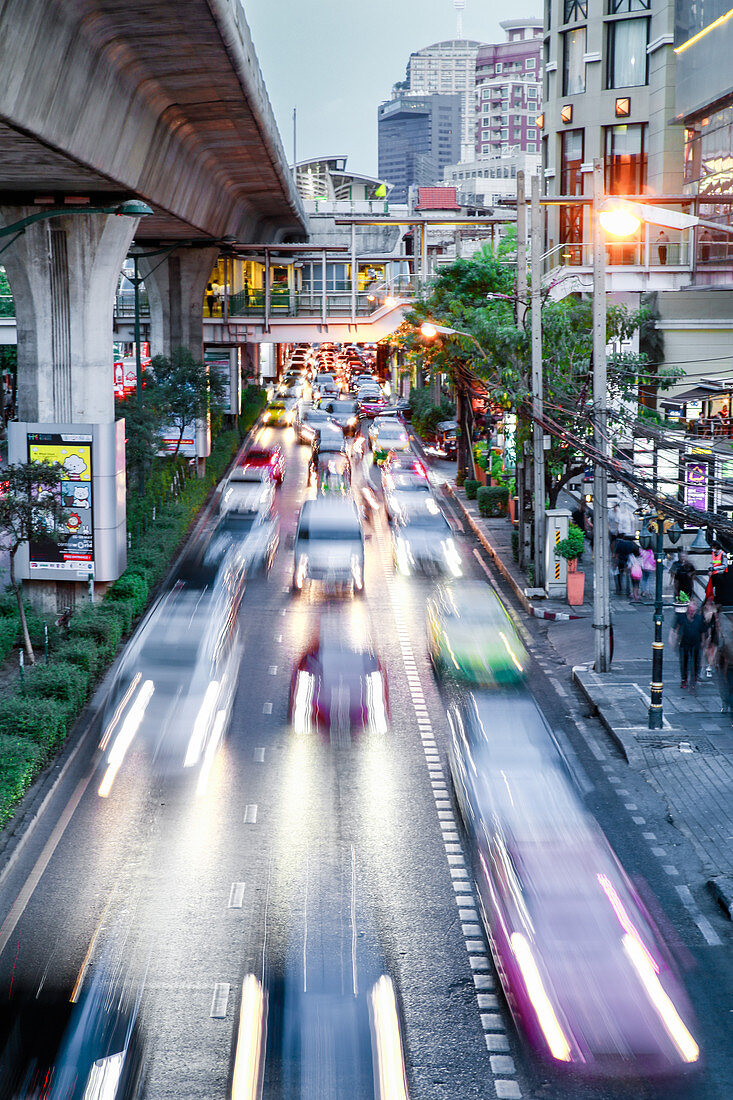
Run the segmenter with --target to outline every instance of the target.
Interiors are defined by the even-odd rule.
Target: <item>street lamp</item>
[[[79,214],[103,213],[138,218],[152,215],[154,212],[149,205],[137,199],[132,199],[110,206],[66,206],[62,208],[50,210],[43,210],[28,216],[10,225],[0,227],[0,237],[16,234],[0,251],[0,254],[10,247],[18,237],[22,235],[29,225],[45,220]]]

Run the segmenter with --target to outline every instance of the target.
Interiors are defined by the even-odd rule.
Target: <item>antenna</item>
[[[456,35],[457,39],[463,39],[463,29],[462,14],[465,9],[466,0],[453,0],[455,9],[457,14],[457,30]]]

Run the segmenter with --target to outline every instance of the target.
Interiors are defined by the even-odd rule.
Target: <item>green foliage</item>
[[[75,715],[82,707],[86,699],[90,681],[90,674],[78,664],[56,661],[48,665],[37,665],[27,673],[25,690],[27,695],[56,700],[66,707],[71,715]]]
[[[119,617],[115,615],[112,609],[114,605],[107,606],[102,603],[90,606],[72,616],[69,626],[69,636],[73,638],[84,638],[93,641],[108,660],[112,658],[122,637],[123,627]]]
[[[87,638],[76,638],[72,637],[61,644],[56,655],[58,660],[77,666],[86,671],[91,679],[95,678],[103,668],[105,663],[105,655],[94,640]]]
[[[455,418],[455,405],[448,398],[442,398],[440,403],[435,405],[430,389],[412,388],[408,399],[412,413],[411,423],[421,437],[426,438],[434,434],[439,422]]]
[[[145,576],[128,568],[109,588],[104,598],[106,602],[114,603],[121,602],[134,604],[136,614],[141,612],[146,605],[149,593],[149,586]]]
[[[4,660],[10,654],[18,639],[19,635],[20,623],[18,617],[2,617],[0,620],[0,662]]]
[[[477,493],[477,500],[480,515],[487,518],[496,518],[507,515],[508,498],[509,494],[508,487],[491,487],[481,486]]]
[[[458,488],[462,487],[467,479],[466,471],[462,469],[459,469],[456,474],[456,484]]]
[[[42,745],[23,737],[2,733],[0,737],[0,827],[4,826],[11,817],[18,802],[41,769],[46,760]]]
[[[569,561],[576,559],[583,553],[585,536],[583,531],[573,523],[569,524],[568,537],[558,542],[555,547],[555,556],[564,558]]]
[[[221,411],[224,392],[224,385],[220,374],[195,358],[189,349],[180,347],[173,350],[169,358],[160,354],[152,359],[151,370],[155,385],[156,403],[165,422],[173,427],[178,434],[176,454],[186,428],[198,419],[204,419],[209,413],[215,415]]]
[[[43,749],[44,762],[53,750],[59,746],[65,738],[69,719],[67,708],[57,700],[29,695],[14,695],[0,702],[0,737],[19,737],[35,743]]]
[[[471,500],[475,500],[477,496],[477,492],[481,484],[478,480],[466,478],[463,484],[466,494],[467,499]]]
[[[517,530],[513,529],[511,533],[511,549],[514,560],[518,562],[519,558],[519,535]]]

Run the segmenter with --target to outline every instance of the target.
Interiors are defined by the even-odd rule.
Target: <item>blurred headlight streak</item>
[[[684,1061],[688,1063],[695,1063],[699,1057],[699,1048],[692,1036],[680,1017],[673,1003],[663,988],[646,952],[637,938],[627,933],[623,938],[623,945],[647,992],[666,1029]]]
[[[208,686],[196,718],[184,761],[184,767],[191,767],[199,762],[202,753],[216,703],[220,685],[218,681],[212,680]]]
[[[209,776],[220,745],[227,716],[226,710],[221,709],[217,713],[212,732],[205,751],[196,791],[198,797],[205,794],[207,789]]]
[[[108,758],[108,767],[98,791],[99,797],[107,797],[111,790],[114,780],[132,741],[143,719],[149,701],[154,691],[154,684],[152,680],[145,680],[110,750]]]
[[[245,977],[243,984],[231,1095],[232,1100],[255,1100],[259,1097],[262,1068],[262,1047],[265,1024],[265,999],[261,983],[254,975],[250,974]]]
[[[512,661],[518,670],[521,672],[523,671],[523,666],[516,656],[504,631],[499,631],[499,635]]]
[[[100,749],[105,752],[112,734],[116,728],[122,714],[137,686],[141,678],[141,673],[137,671],[129,687],[118,705],[112,718],[105,731],[100,744]]]
[[[373,1032],[377,1066],[378,1085],[376,1095],[379,1100],[407,1100],[408,1095],[402,1047],[394,988],[388,975],[382,975],[375,984],[369,995],[370,1020]]]
[[[570,1047],[547,995],[538,969],[526,938],[520,933],[514,932],[509,939],[539,1023],[553,1057],[558,1061],[569,1062],[571,1058]]]
[[[631,920],[622,902],[612,884],[605,874],[598,874],[596,877],[626,933],[632,937],[646,956],[649,964],[657,975],[660,967],[651,955],[641,939],[638,931]]]
[[[97,1060],[92,1066],[82,1100],[115,1100],[120,1079],[124,1065],[124,1053],[120,1052],[108,1057]]]
[[[462,563],[460,554],[453,538],[443,541],[443,551],[446,563],[449,570],[456,578],[462,576]]]
[[[408,546],[405,540],[398,537],[395,541],[395,550],[396,562],[399,572],[408,577],[411,572],[411,554]]]

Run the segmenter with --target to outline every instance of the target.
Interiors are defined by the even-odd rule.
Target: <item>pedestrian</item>
[[[659,260],[659,264],[662,266],[666,266],[667,262],[667,248],[669,241],[668,236],[661,230],[656,240]]]
[[[213,317],[213,310],[215,302],[215,297],[212,283],[208,282],[206,290],[206,301],[210,317]]]
[[[670,572],[673,578],[675,600],[679,601],[680,597],[691,598],[693,590],[693,583],[695,575],[695,571],[694,567],[682,550],[678,555],[678,560],[672,566]]]
[[[733,625],[730,620],[716,605],[712,603],[713,613],[708,641],[707,659],[716,671],[721,702],[721,713],[729,714],[733,724]]]
[[[708,228],[703,228],[702,232],[699,239],[700,247],[700,259],[703,263],[709,261],[711,252],[711,244],[712,238]]]
[[[694,695],[699,676],[701,645],[706,632],[706,624],[694,598],[689,601],[685,612],[676,614],[676,622],[672,628],[673,642],[677,644],[679,651],[681,689],[688,689]]]
[[[619,525],[619,507],[617,501],[609,511],[608,524],[609,535],[614,538],[620,534]]]
[[[633,551],[635,544],[631,539],[620,537],[616,539],[615,546],[616,561],[618,572],[617,590],[619,594],[629,595],[629,579],[628,566],[629,558]]]
[[[212,291],[214,298],[214,308],[220,307],[221,301],[221,291],[222,289],[216,278],[211,282]]]
[[[628,568],[631,585],[631,590],[630,597],[633,602],[639,602],[640,596],[640,585],[643,575],[643,571],[639,549],[636,546],[628,558]]]
[[[642,596],[652,595],[653,581],[655,576],[656,568],[656,561],[654,552],[650,546],[641,550],[640,556],[642,571],[642,577],[641,592]]]

